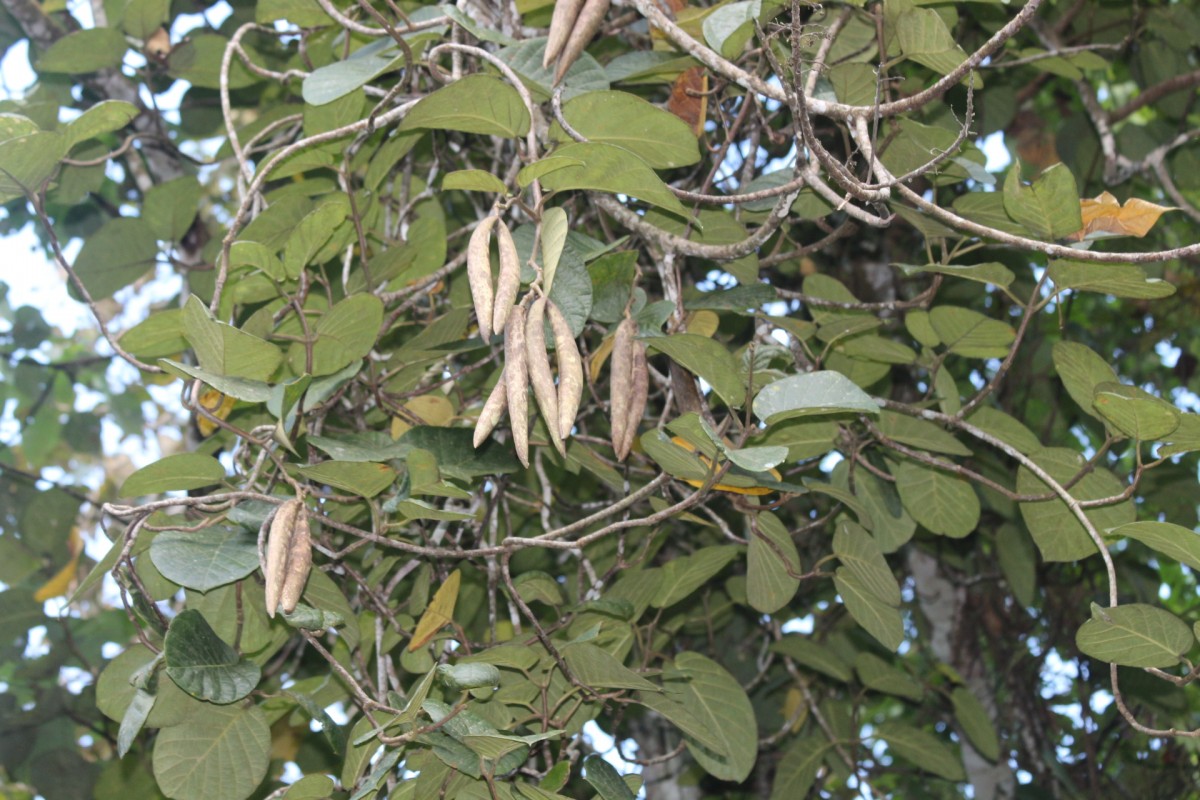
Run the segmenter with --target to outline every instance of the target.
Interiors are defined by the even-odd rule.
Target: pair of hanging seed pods
[[[263,566],[267,613],[273,618],[278,610],[288,615],[294,611],[299,601],[308,578],[312,562],[311,532],[303,500],[297,497],[283,503],[276,510],[270,524],[267,541],[265,562]]]
[[[520,284],[520,264],[507,224],[491,215],[477,227],[468,245],[467,272],[482,339],[488,342],[495,333],[504,332],[505,363],[495,387],[485,403],[475,429],[473,441],[476,448],[489,436],[507,410],[511,421],[515,448],[522,465],[529,466],[528,390],[531,385],[551,442],[559,453],[565,455],[564,439],[570,436],[582,397],[584,381],[581,358],[569,323],[557,305],[539,290],[529,293],[518,305],[512,305]],[[496,229],[500,268],[494,289],[492,284],[489,251],[492,228]],[[547,319],[554,339],[558,380],[556,384],[548,353],[545,331]]]
[[[542,67],[547,68],[553,63],[557,62],[553,84],[558,84],[581,54],[593,37],[598,32],[609,9],[610,0],[558,0],[555,5]]]

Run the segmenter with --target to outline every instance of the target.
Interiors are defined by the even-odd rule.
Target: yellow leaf
[[[776,490],[760,486],[741,487],[718,483],[713,488],[717,490],[735,494],[759,496],[768,494]],[[696,448],[688,441],[680,437],[672,437],[671,441],[690,452],[695,453],[697,458],[708,468],[712,466],[712,461],[702,453],[696,452]],[[684,479],[686,483],[698,488],[703,486],[703,481]],[[782,476],[777,470],[771,468],[770,472],[776,480],[781,480]]]
[[[1115,196],[1106,191],[1095,198],[1080,200],[1083,228],[1068,238],[1073,241],[1119,236],[1144,237],[1156,223],[1162,214],[1176,208],[1161,206],[1135,198],[1128,199],[1122,206]]]
[[[710,338],[715,334],[719,325],[719,316],[711,310],[704,309],[688,313],[685,319],[685,329],[687,333],[694,334]]]
[[[444,583],[438,588],[418,622],[411,641],[407,649],[412,652],[427,644],[437,632],[452,621],[461,579],[461,570],[456,570],[449,575]]]
[[[782,714],[785,720],[791,720],[795,716],[795,721],[790,728],[791,732],[797,733],[808,717],[807,706],[800,690],[795,687],[790,687],[785,695],[784,704]]]
[[[610,355],[612,351],[614,343],[614,336],[609,336],[602,340],[600,346],[590,355],[588,368],[590,378],[593,383],[598,381],[604,364]]]
[[[224,420],[228,418],[236,402],[235,398],[226,395],[210,387],[205,387],[198,397],[198,405],[219,419]],[[197,414],[197,426],[201,435],[206,438],[214,434],[218,429],[218,425],[203,415]]]
[[[51,578],[35,591],[34,598],[38,603],[67,594],[76,574],[80,555],[83,549],[83,544],[77,528],[72,528],[68,541],[68,547],[71,554],[70,560]]]
[[[447,397],[437,394],[430,394],[413,398],[405,403],[405,408],[427,425],[441,427],[446,426],[455,417],[455,410],[453,405]]]
[[[390,429],[390,435],[393,440],[397,440],[409,430],[413,426],[407,421],[399,416],[395,416],[391,418]]]

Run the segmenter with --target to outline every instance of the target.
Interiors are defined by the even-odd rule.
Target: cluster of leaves
[[[263,0],[191,14],[161,1],[109,2],[95,28],[24,0],[4,0],[8,36],[32,41],[38,86],[0,112],[0,191],[12,227],[30,222],[95,319],[112,362],[53,332],[36,309],[17,309],[5,338],[4,388],[18,431],[0,457],[0,545],[5,789],[13,797],[319,798],[629,798],[664,781],[678,797],[928,796],[1014,794],[1018,769],[1071,793],[1173,791],[1194,776],[1197,537],[1194,492],[1200,416],[1180,410],[1200,346],[1178,323],[1194,313],[1196,190],[1184,179],[1197,119],[1183,96],[1200,19],[1187,4],[1066,3],[936,2],[726,2],[701,7],[636,0],[633,14],[610,14],[585,51],[545,57],[553,2],[431,4]],[[145,383],[182,388],[185,442],[137,471],[100,455],[100,420],[141,432]],[[528,420],[525,378],[498,386],[514,313],[475,316],[523,295],[565,320],[537,340],[539,419]],[[574,335],[585,384],[573,425],[546,410],[557,391],[547,361]],[[179,294],[135,321],[124,317],[160,267],[182,278]],[[1001,130],[1020,159],[997,181],[974,138]],[[620,776],[583,732],[589,724],[612,736],[643,774]],[[468,245],[482,222],[503,232],[494,297],[490,254]],[[507,398],[511,425],[476,425],[493,396]],[[182,87],[178,113],[154,112],[141,97]],[[1172,376],[1153,353],[1163,342],[1186,350]],[[80,552],[93,531],[112,545],[94,566]],[[50,620],[42,603],[65,595],[67,612]],[[105,401],[78,411],[83,387]]]

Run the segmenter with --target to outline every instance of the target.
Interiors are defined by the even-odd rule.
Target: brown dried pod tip
[[[636,325],[631,318],[625,318],[618,325],[614,335],[612,354],[610,360],[610,422],[611,440],[619,462],[628,454],[621,452],[621,445],[625,439],[629,416],[629,404],[631,397],[634,335],[636,331]]]
[[[274,617],[277,609],[289,613],[294,610],[303,591],[312,563],[310,528],[302,499],[297,497],[283,503],[276,510],[269,529],[266,559],[264,569],[266,604],[268,615]]]
[[[467,253],[467,271],[468,279],[481,337],[486,343],[491,337],[495,302],[490,265],[489,246],[492,231],[498,218],[490,214],[475,228],[469,241]]]
[[[473,446],[477,449],[496,427],[507,408],[507,388],[505,371],[502,367],[493,389],[486,400],[476,424],[473,439]]]
[[[621,441],[616,450],[619,461],[626,458],[636,437],[648,399],[649,377],[645,343],[634,340],[633,346],[631,373],[630,398],[627,410],[627,417]]]
[[[559,308],[551,299],[547,301],[547,310],[555,342],[558,377],[558,423],[560,436],[564,440],[569,437],[582,399],[584,386],[584,377],[581,357],[571,327]]]
[[[546,297],[539,297],[533,303],[527,315],[525,330],[525,343],[530,382],[539,408],[552,444],[561,455],[565,455],[565,449],[559,431],[558,395],[550,365],[545,338],[545,321],[547,302]]]
[[[543,60],[543,68],[548,69],[556,60],[567,40],[579,14],[584,4],[584,0],[557,0],[553,13]]]
[[[514,443],[517,455],[523,466],[529,467],[528,442],[528,368],[525,341],[525,311],[523,306],[514,306],[509,314],[505,332],[505,365],[507,400]]]

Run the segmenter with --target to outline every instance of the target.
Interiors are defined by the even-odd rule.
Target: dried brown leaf
[[[1080,201],[1083,228],[1068,239],[1075,241],[1120,236],[1144,237],[1154,226],[1163,213],[1177,209],[1158,205],[1136,198],[1130,198],[1123,206],[1116,197],[1106,191],[1097,197]]]
[[[683,71],[674,82],[668,104],[668,110],[686,123],[698,138],[703,132],[707,114],[708,77],[704,67],[696,66]]]

